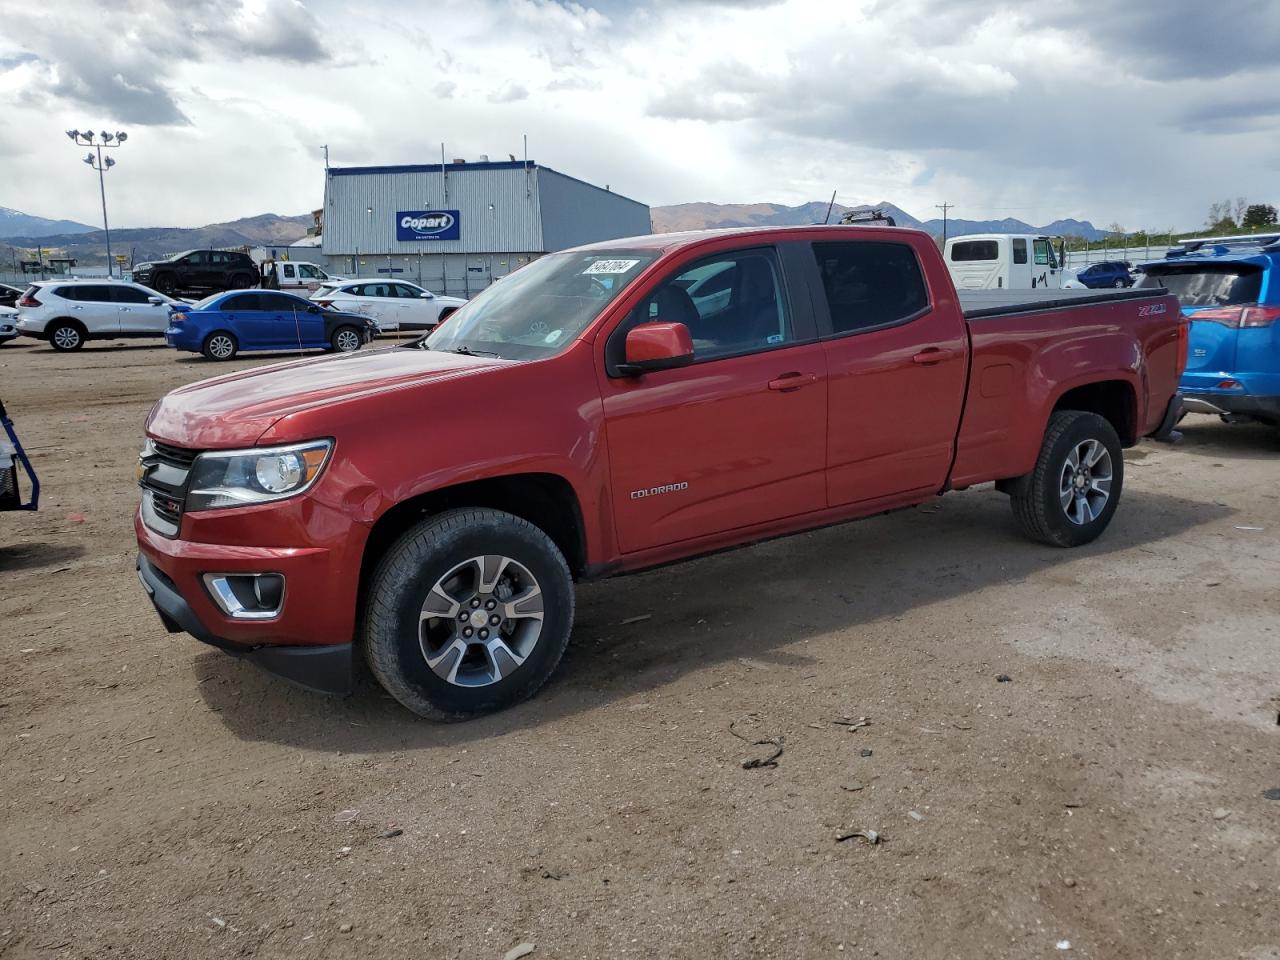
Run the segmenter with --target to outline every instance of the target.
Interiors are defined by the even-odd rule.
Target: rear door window
[[[114,301],[112,287],[105,285],[84,285],[73,288],[77,293],[73,299],[83,302],[110,303]]]
[[[853,242],[814,243],[813,247],[830,313],[832,334],[839,335],[883,327],[911,320],[925,312],[929,306],[929,299],[917,257],[907,244],[864,241]],[[994,245],[996,241],[980,241]]]
[[[952,247],[950,258],[953,262],[989,261],[999,259],[999,248],[997,240],[981,240],[977,241],[964,241],[955,243]]]
[[[1187,264],[1173,266],[1146,267],[1135,284],[1136,289],[1167,288],[1184,307],[1208,307],[1253,304],[1259,300],[1263,275],[1261,267],[1250,264]]]

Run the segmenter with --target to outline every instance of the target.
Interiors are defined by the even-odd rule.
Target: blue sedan
[[[216,294],[190,306],[171,306],[169,324],[165,332],[166,342],[175,349],[201,353],[209,360],[230,360],[241,351],[265,351],[321,349],[349,353],[371,341],[378,331],[375,322],[364,316],[327,309],[300,297],[273,291],[241,290]]]

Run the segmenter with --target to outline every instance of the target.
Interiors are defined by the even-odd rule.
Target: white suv
[[[17,302],[17,333],[48,341],[56,351],[72,351],[80,349],[86,340],[134,337],[163,337],[169,321],[169,305],[180,302],[140,285],[117,280],[53,280],[34,283]]]
[[[431,331],[451,313],[467,303],[464,299],[434,294],[415,284],[401,280],[334,280],[323,282],[309,299],[327,307],[368,316],[376,322],[380,332],[400,330],[407,331]]]

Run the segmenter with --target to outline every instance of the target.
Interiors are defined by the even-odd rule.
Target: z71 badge
[[[1139,317],[1144,317],[1158,315],[1166,314],[1166,304],[1162,303],[1139,305],[1138,312]]]
[[[636,500],[668,493],[686,490],[689,486],[688,482],[682,482],[678,483],[668,484],[652,487],[647,489],[635,490],[630,493],[630,499]]]

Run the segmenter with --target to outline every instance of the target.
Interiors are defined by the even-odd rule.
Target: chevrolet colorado
[[[531,697],[560,661],[573,624],[575,580],[604,577],[920,503],[941,493],[990,481],[1011,498],[1017,526],[1036,540],[1062,548],[1090,542],[1106,528],[1121,496],[1124,446],[1171,428],[1178,413],[1176,387],[1186,360],[1186,330],[1176,300],[1159,290],[1108,293],[992,292],[966,312],[934,242],[922,232],[882,227],[835,226],[699,232],[618,240],[547,255],[480,294],[431,336],[405,345],[243,371],[174,390],[152,408],[139,465],[138,573],[164,624],[319,690],[349,690],[354,650],[361,648],[375,677],[407,708],[428,718],[461,719]]]

